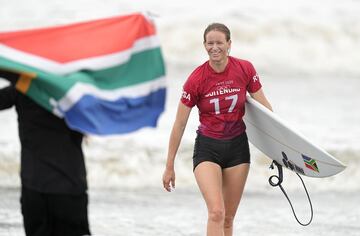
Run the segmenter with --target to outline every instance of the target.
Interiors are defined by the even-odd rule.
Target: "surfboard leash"
[[[278,177],[277,175],[273,175],[269,177],[269,183],[272,187],[276,187],[279,186],[281,190],[287,199],[290,205],[294,216],[296,220],[299,224],[303,226],[307,226],[312,222],[313,218],[313,208],[311,200],[308,192],[304,182],[300,175],[297,172],[296,174],[300,179],[304,188],[310,205],[311,211],[311,216],[310,220],[306,223],[302,223],[298,218],[295,211],[290,199],[289,198],[286,192],[281,184],[282,184],[283,180],[283,174],[282,167],[279,163],[274,160],[271,164],[270,167],[270,169],[274,169],[274,163],[278,170]],[[273,179],[275,178],[277,182],[274,182]]]

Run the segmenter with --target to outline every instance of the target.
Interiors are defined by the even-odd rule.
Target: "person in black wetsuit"
[[[18,117],[19,136],[21,145],[21,208],[26,236],[71,236],[90,235],[88,219],[88,202],[86,172],[82,147],[83,135],[76,131],[69,129],[64,120],[55,116],[34,102],[29,98],[16,90],[14,83],[19,75],[0,70],[0,77],[5,78],[12,81],[11,85],[0,89],[0,111],[15,106]]]

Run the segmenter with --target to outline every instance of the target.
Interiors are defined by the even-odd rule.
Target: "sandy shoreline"
[[[151,188],[135,190],[115,189],[94,189],[90,191],[90,202],[89,213],[92,232],[94,235],[113,236],[136,236],[140,235],[153,236],[163,235],[170,236],[197,236],[204,235],[206,216],[206,208],[197,190],[191,189],[178,189],[170,194],[164,192],[160,189]],[[359,235],[360,208],[357,202],[360,196],[360,192],[326,192],[310,193],[314,208],[314,219],[312,224],[306,228],[297,224],[285,199],[279,189],[272,189],[267,192],[246,192],[243,199],[235,224],[235,235],[258,235],[266,233],[267,236],[278,235],[294,235],[305,234],[311,236]],[[0,188],[1,201],[0,206],[0,236],[23,236],[19,200],[19,188]],[[299,190],[289,192],[300,219],[306,221],[311,215],[303,192]]]

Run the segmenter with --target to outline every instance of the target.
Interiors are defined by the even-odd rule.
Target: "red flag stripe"
[[[131,14],[133,15],[122,16],[109,18],[62,26],[20,31],[14,32],[0,33],[0,43],[13,48],[58,62],[63,63],[86,58],[100,56],[125,50],[131,47],[135,40],[155,34],[155,26],[150,22],[142,14]]]

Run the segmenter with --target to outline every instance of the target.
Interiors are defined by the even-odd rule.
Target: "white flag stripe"
[[[85,95],[91,95],[97,97],[101,99],[110,101],[114,101],[122,97],[130,98],[134,98],[144,96],[161,88],[165,88],[166,86],[165,77],[161,77],[154,80],[136,85],[127,87],[125,88],[121,88],[113,90],[103,90],[98,88],[93,85],[79,82],[74,85],[65,95],[64,97],[59,100],[57,104],[61,111],[65,112],[71,108],[75,104]]]
[[[122,64],[129,60],[129,59],[132,54],[147,50],[161,46],[159,41],[158,36],[154,35],[139,39],[135,41],[133,47],[123,51],[102,56],[92,57],[84,59],[77,60],[66,63],[61,63],[51,60],[32,54],[12,48],[0,43],[0,56],[3,56],[8,59],[30,66],[40,69],[44,71],[60,75],[64,75],[84,69],[96,70],[105,69],[114,66]]]

